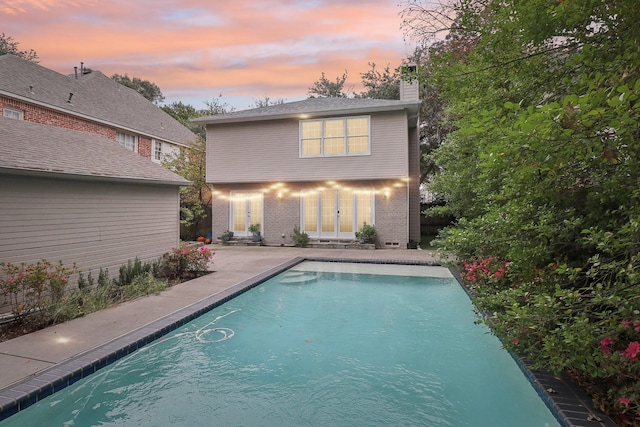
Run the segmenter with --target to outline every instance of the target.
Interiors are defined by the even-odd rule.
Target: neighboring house
[[[8,54],[0,56],[0,111],[2,116],[26,121],[102,135],[149,159],[159,163],[166,156],[191,143],[196,138],[192,132],[134,90],[120,84],[98,71],[78,70],[72,75],[64,75],[13,55]]]
[[[295,226],[308,233],[311,238],[323,241],[354,239],[354,234],[365,223],[376,225],[379,247],[405,247],[410,240],[420,242],[419,143],[417,122],[420,103],[417,94],[417,84],[404,83],[400,90],[404,100],[317,98],[195,119],[196,123],[207,125],[207,182],[213,186],[213,234],[218,237],[225,229],[233,230],[236,236],[247,236],[250,224],[259,224],[266,243],[274,245],[291,243],[290,236]]]
[[[131,152],[104,136],[8,118],[0,117],[0,262],[33,263],[43,258],[55,263],[61,260],[69,266],[74,263],[87,274],[91,270],[95,279],[101,267],[109,270],[110,275],[117,277],[119,266],[138,257],[142,260],[156,259],[179,244],[179,187],[191,183],[183,178],[156,164]]]

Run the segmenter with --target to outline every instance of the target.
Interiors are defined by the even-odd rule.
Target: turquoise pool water
[[[516,364],[484,326],[475,325],[471,302],[463,290],[445,269],[435,267],[324,263],[305,262],[224,304],[157,341],[1,422],[3,426],[377,426],[555,426],[559,425]]]

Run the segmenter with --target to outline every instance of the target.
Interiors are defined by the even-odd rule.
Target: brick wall
[[[117,128],[71,115],[36,105],[27,103],[22,101],[0,96],[0,111],[4,106],[23,110],[24,120],[31,122],[101,135],[116,141]],[[151,139],[144,136],[138,135],[139,142],[138,153],[144,157],[151,158]]]
[[[219,185],[214,188],[220,194],[214,195],[212,203],[212,229],[214,238],[219,237],[223,231],[229,228],[230,214],[230,204],[229,199],[230,191],[252,191],[264,192],[264,217],[263,232],[264,242],[269,245],[292,244],[291,236],[294,227],[300,225],[300,192],[315,190],[320,185],[326,183],[287,183],[282,187],[286,190],[278,198],[278,190],[271,189],[268,184],[261,185],[255,184]],[[348,186],[353,189],[359,188],[376,190],[375,203],[375,224],[378,236],[377,241],[378,247],[391,248],[406,248],[409,239],[408,220],[407,191],[406,186],[398,187],[393,186],[398,182],[372,181],[349,182]]]

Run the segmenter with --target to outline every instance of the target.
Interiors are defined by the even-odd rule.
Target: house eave
[[[130,183],[152,185],[189,186],[193,185],[193,182],[186,180],[172,180],[156,179],[128,176],[113,176],[92,174],[80,171],[60,170],[53,170],[30,168],[19,168],[0,165],[0,175],[10,175],[48,178],[67,179],[87,181],[104,181],[124,183]]]
[[[396,105],[374,106],[347,108],[331,109],[306,112],[277,113],[271,114],[267,113],[250,116],[216,115],[212,116],[190,119],[191,122],[206,125],[228,124],[235,123],[267,121],[273,120],[294,119],[309,119],[327,117],[339,115],[353,115],[375,113],[399,111],[407,110],[409,118],[409,127],[415,127],[417,124],[419,108],[422,102],[416,101]]]

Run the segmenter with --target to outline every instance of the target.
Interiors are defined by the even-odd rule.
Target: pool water
[[[514,361],[484,326],[475,325],[470,298],[446,269],[435,267],[372,265],[305,262],[220,306],[136,352],[5,420],[2,426],[166,426],[374,426],[560,426]]]

